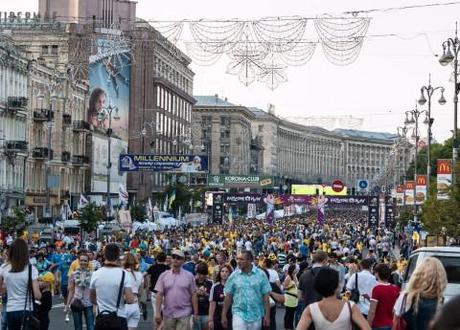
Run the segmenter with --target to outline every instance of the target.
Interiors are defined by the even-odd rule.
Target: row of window
[[[174,116],[184,120],[191,123],[191,115],[192,105],[187,101],[173,93],[169,91],[161,86],[156,86],[156,106],[170,113]]]
[[[176,70],[175,71],[174,67],[157,57],[156,57],[154,61],[154,75],[163,78],[167,80],[180,89],[186,92],[187,94],[192,95],[193,93],[193,88],[192,81]]]

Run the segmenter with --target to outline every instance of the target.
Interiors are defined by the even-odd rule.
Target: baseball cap
[[[183,251],[176,249],[174,249],[171,254],[172,256],[175,255],[180,257],[184,259],[185,259],[185,256]]]

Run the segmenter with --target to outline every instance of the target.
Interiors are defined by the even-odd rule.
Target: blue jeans
[[[27,312],[21,311],[14,311],[12,312],[7,312],[7,322],[8,330],[21,330],[23,320],[25,315],[29,315],[32,313],[28,311]]]
[[[93,307],[91,306],[89,307],[84,307],[86,308],[82,311],[72,311],[74,323],[75,330],[82,330],[83,328],[83,314],[85,315],[86,329],[89,330],[94,330],[94,325],[95,321],[94,320]]]

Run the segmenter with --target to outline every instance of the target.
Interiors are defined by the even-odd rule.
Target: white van
[[[460,294],[460,247],[422,247],[412,252],[410,256],[406,272],[404,276],[404,283],[403,287],[407,285],[408,281],[414,270],[417,264],[421,263],[424,258],[431,257],[437,257],[443,264],[447,274],[448,284],[444,294],[445,299],[448,300],[453,297]]]

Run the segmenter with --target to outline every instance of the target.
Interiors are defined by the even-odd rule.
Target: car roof
[[[424,252],[431,252],[438,253],[436,252],[443,253],[460,253],[460,247],[448,246],[450,247],[441,246],[437,246],[439,247],[423,247],[416,250],[411,253],[414,254]]]

